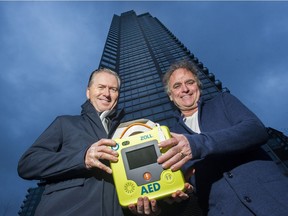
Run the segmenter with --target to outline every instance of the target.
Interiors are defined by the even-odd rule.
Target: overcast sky
[[[40,134],[54,119],[57,115],[68,114],[79,114],[80,106],[85,100],[85,89],[90,72],[98,67],[104,45],[113,15],[118,15],[129,10],[134,10],[138,15],[147,12],[156,17],[212,72],[223,84],[261,119],[266,126],[274,128],[288,134],[288,102],[287,98],[288,86],[288,2],[283,1],[279,2],[196,2],[190,1],[180,2],[166,1],[156,2],[67,2],[0,2],[0,101],[1,105],[0,122],[1,141],[0,158],[0,215],[16,215],[29,187],[34,187],[36,182],[25,181],[18,177],[16,168],[19,158]]]

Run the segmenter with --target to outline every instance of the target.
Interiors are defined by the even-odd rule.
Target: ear
[[[89,86],[86,90],[86,95],[87,99],[90,99],[90,93]]]
[[[173,101],[173,99],[170,93],[168,93],[168,94],[170,101]]]

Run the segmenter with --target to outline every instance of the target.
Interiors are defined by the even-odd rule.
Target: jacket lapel
[[[103,126],[99,116],[92,104],[87,100],[82,106],[82,110],[81,115],[86,116],[88,117],[90,124],[94,132],[94,133],[98,139],[104,138],[108,138],[108,136]]]

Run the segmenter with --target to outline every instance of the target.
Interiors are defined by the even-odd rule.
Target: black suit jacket
[[[58,116],[52,123],[40,136],[35,142],[24,154],[21,158],[18,165],[18,172],[21,177],[25,179],[44,180],[46,184],[41,200],[36,210],[35,215],[47,216],[56,215],[61,215],[89,216],[94,215],[121,216],[123,213],[118,201],[113,183],[112,176],[98,169],[90,170],[86,169],[84,161],[85,153],[89,146],[101,139],[109,137],[103,127],[97,112],[88,100],[82,106],[82,111],[81,115],[75,116]],[[117,127],[117,121],[112,121],[112,127],[111,132],[113,132],[113,128]],[[109,164],[108,160],[103,162]]]

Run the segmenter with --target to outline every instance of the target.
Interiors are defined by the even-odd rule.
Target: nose
[[[182,85],[181,88],[182,92],[188,92],[189,90],[189,89],[186,85],[186,84]]]
[[[109,87],[105,87],[107,88],[104,88],[103,93],[105,96],[110,96],[110,91]]]

